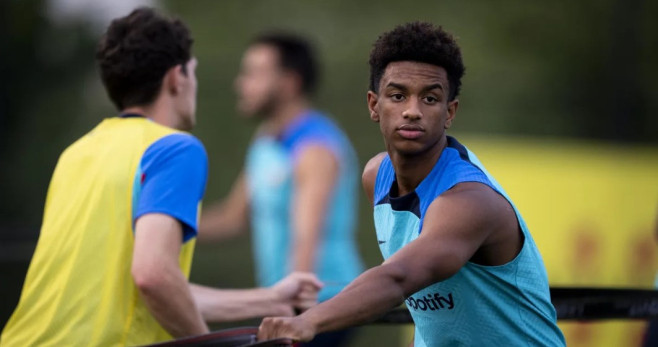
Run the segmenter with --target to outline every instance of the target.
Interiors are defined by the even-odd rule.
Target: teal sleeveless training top
[[[263,286],[271,286],[292,271],[292,225],[294,190],[294,167],[299,154],[309,145],[318,145],[326,147],[335,155],[340,165],[339,176],[335,185],[333,195],[328,205],[316,259],[314,272],[326,284],[319,294],[320,301],[327,300],[336,294],[363,271],[363,265],[359,256],[355,238],[358,207],[359,168],[356,155],[348,139],[333,121],[318,111],[310,111],[301,115],[291,122],[279,137],[259,135],[250,146],[247,157],[246,168],[251,206],[251,221],[253,232],[252,239],[258,285]]]
[[[556,323],[556,312],[551,303],[547,275],[541,256],[521,216],[499,184],[492,178],[473,154],[453,138],[448,136],[448,143],[432,170],[413,192],[399,197],[391,197],[390,192],[392,185],[396,184],[394,169],[388,155],[382,160],[376,179],[374,197],[374,217],[379,246],[384,258],[388,258],[401,248],[418,237],[422,229],[424,216],[428,207],[436,197],[461,182],[479,182],[490,187],[507,199],[514,208],[524,239],[522,249],[515,259],[501,266],[484,266],[468,262],[451,278],[431,285],[407,297],[406,304],[415,322],[415,346],[565,346],[564,338]]]

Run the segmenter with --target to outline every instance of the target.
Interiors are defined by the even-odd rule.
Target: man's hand
[[[263,320],[259,328],[258,335],[258,340],[262,341],[279,338],[290,338],[296,341],[306,342],[312,340],[316,334],[315,329],[311,323],[297,317],[268,317]]]
[[[293,308],[305,310],[317,304],[318,291],[324,286],[313,273],[301,272],[294,272],[289,275],[275,284],[271,288],[274,292],[277,299],[283,303],[289,305],[290,309],[290,314],[283,315],[293,315]]]
[[[296,309],[296,313],[299,313],[305,311],[314,306],[318,304],[318,289],[315,285],[304,284],[301,290],[293,301],[292,305]]]

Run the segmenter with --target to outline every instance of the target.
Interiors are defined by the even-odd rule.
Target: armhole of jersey
[[[132,192],[132,198],[131,221],[131,229],[134,236],[135,231],[136,217],[140,199],[141,195],[142,181],[142,177],[144,177],[142,170],[142,161],[144,156],[143,152],[139,160],[133,181]]]
[[[420,233],[424,224],[424,218],[427,210],[432,203],[443,193],[453,188],[458,184],[462,183],[473,182],[484,184],[505,198],[505,195],[500,193],[485,171],[478,165],[479,161],[472,161],[470,157],[470,152],[463,146],[458,148],[454,147],[448,147],[443,151],[455,151],[460,160],[457,165],[463,165],[466,169],[471,171],[465,174],[463,169],[454,170],[444,175],[442,179],[448,179],[450,184],[443,186],[441,194],[435,195],[435,188],[418,192],[420,203],[420,213],[421,215],[418,232]],[[434,168],[429,174],[434,176]]]
[[[481,182],[488,186],[503,198],[513,209],[518,226],[521,231],[523,238],[523,243],[522,248],[514,259],[519,257],[520,253],[526,248],[528,243],[535,243],[530,233],[527,225],[522,217],[521,213],[499,183],[487,171],[474,153],[467,149],[467,151],[469,162],[480,170],[486,178],[488,182],[487,183]]]

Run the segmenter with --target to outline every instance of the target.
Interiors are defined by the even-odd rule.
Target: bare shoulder
[[[362,181],[363,187],[368,198],[372,202],[373,198],[375,181],[381,163],[388,153],[385,152],[380,152],[369,160],[366,164],[362,176]]]
[[[374,181],[375,179],[381,163],[388,153],[384,152],[380,152],[369,160],[366,164],[364,168],[363,177],[365,182],[366,177]]]

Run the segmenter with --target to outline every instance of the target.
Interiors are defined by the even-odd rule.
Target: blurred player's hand
[[[298,313],[302,312],[318,304],[318,290],[319,290],[316,286],[308,284],[303,284],[301,290],[298,294],[294,299],[292,303],[293,306]]]
[[[271,287],[274,291],[277,298],[282,302],[288,305],[291,311],[281,315],[294,315],[294,309],[303,311],[317,304],[318,294],[323,285],[313,273],[301,272],[294,272],[278,282]]]
[[[306,342],[312,340],[315,335],[315,328],[308,322],[298,317],[266,317],[262,322],[258,331],[258,340],[262,341],[279,338],[290,338],[296,341]]]

